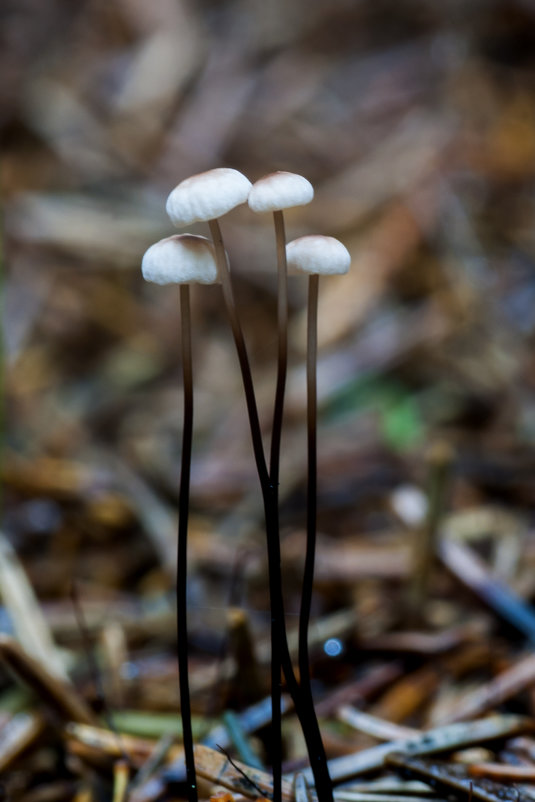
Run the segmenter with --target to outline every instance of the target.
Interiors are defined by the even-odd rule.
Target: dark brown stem
[[[321,772],[321,756],[324,752],[310,692],[305,698],[294,674],[287,641],[282,590],[278,508],[277,492],[268,472],[264,452],[253,382],[246,348],[235,304],[229,270],[220,227],[217,220],[211,220],[209,225],[216,252],[216,256],[223,293],[238,356],[246,400],[254,454],[263,498],[267,543],[271,620],[271,684],[273,747],[273,802],[280,802],[282,773],[281,768],[282,749],[281,742],[281,689],[280,685],[282,668],[303,732],[321,802],[332,802],[332,793],[330,779],[327,788]]]
[[[217,261],[224,299],[232,330],[241,371],[249,419],[254,455],[262,492],[266,525],[271,617],[271,685],[273,741],[272,746],[273,802],[282,802],[282,753],[281,730],[281,673],[283,653],[283,645],[286,640],[281,581],[280,549],[277,506],[265,459],[260,425],[254,389],[247,351],[235,303],[227,260],[219,224],[217,220],[211,220],[209,224]]]
[[[307,457],[308,461],[307,482],[307,537],[299,622],[299,665],[301,689],[304,701],[310,712],[310,726],[314,728],[315,751],[311,758],[317,793],[320,802],[332,802],[333,796],[327,761],[315,712],[311,686],[308,641],[308,634],[313,588],[316,540],[317,490],[317,318],[319,279],[319,275],[310,275],[309,282],[307,325],[307,358],[306,365],[307,387]]]
[[[299,650],[300,672],[302,666],[307,668],[306,676],[309,674],[308,647],[308,629],[311,609],[315,556],[317,501],[317,379],[316,375],[317,353],[317,312],[319,275],[310,275],[309,286],[307,320],[307,344],[306,367],[307,397],[307,536],[299,626]]]
[[[187,781],[187,792],[188,802],[197,802],[198,797],[195,771],[188,672],[187,588],[187,545],[193,422],[193,385],[189,285],[183,283],[180,287],[181,332],[184,404],[183,431],[179,502],[176,591],[177,607],[177,650],[182,727]]]
[[[286,243],[284,220],[282,211],[274,211],[274,220],[276,240],[278,279],[277,309],[278,337],[277,382],[274,409],[272,432],[270,460],[270,479],[278,495],[278,489],[280,465],[280,453],[285,390],[287,370],[288,311]]]
[[[249,361],[240,321],[237,313],[226,255],[219,224],[217,220],[209,221],[210,230],[216,253],[219,277],[221,281],[224,300],[229,318],[241,370],[253,444],[253,448],[256,465],[262,487],[270,481],[264,455],[261,431]]]

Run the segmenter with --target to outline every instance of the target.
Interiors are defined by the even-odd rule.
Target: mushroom
[[[194,175],[180,182],[169,195],[166,205],[167,213],[176,227],[182,227],[194,222],[208,222],[214,246],[219,277],[222,285],[224,299],[231,326],[240,365],[250,423],[254,453],[261,484],[269,480],[265,466],[260,425],[249,362],[241,325],[237,313],[231,282],[227,256],[224,247],[218,217],[246,202],[252,185],[250,181],[240,172],[231,168],[217,168]]]
[[[240,172],[231,168],[216,168],[190,177],[184,180],[170,193],[166,205],[166,210],[173,223],[178,227],[188,226],[192,223],[213,220],[220,217],[246,201],[251,187],[251,182]]]
[[[312,235],[296,239],[286,246],[287,263],[290,274],[309,274],[309,283],[307,324],[307,351],[306,364],[307,386],[307,535],[299,623],[299,654],[298,658],[302,692],[309,705],[313,708],[313,700],[310,681],[310,665],[308,647],[308,634],[313,586],[316,536],[317,492],[317,383],[316,379],[317,347],[317,318],[319,275],[347,274],[351,259],[349,252],[341,242],[331,237]],[[332,799],[332,787],[325,754],[318,729],[319,741],[323,753],[318,756],[314,773],[318,799]]]
[[[275,212],[296,206],[305,205],[312,201],[314,194],[313,186],[307,179],[300,175],[285,171],[276,171],[265,176],[256,181],[249,194],[248,203],[252,210],[259,213],[271,211]]]
[[[304,176],[284,171],[279,171],[268,174],[256,181],[249,194],[248,205],[256,213],[273,212],[276,241],[278,276],[277,312],[278,316],[278,357],[277,380],[272,431],[270,462],[270,477],[276,493],[278,488],[280,460],[280,449],[287,366],[288,308],[286,249],[286,241],[283,210],[289,208],[307,204],[313,200],[314,192],[311,184]]]
[[[215,256],[215,250],[211,241],[204,237],[188,234],[173,236],[163,239],[149,247],[142,259],[142,273],[145,280],[162,285],[174,283],[182,285],[184,291],[188,291],[188,284],[192,282],[210,284],[217,282],[218,278]]]
[[[182,728],[187,780],[187,795],[189,802],[197,802],[198,797],[194,759],[188,672],[187,587],[187,544],[193,421],[193,383],[191,339],[190,292],[189,284],[194,282],[208,284],[218,281],[218,276],[214,246],[207,238],[187,234],[168,237],[152,245],[145,253],[142,260],[142,272],[145,279],[161,285],[174,283],[180,285],[181,333],[184,403],[183,433],[179,498],[179,511],[176,588],[177,608],[177,652],[180,692]]]
[[[280,567],[281,562],[277,497],[274,493],[264,453],[261,430],[251,371],[245,342],[235,303],[227,257],[218,218],[247,200],[251,187],[249,180],[236,170],[228,168],[218,168],[191,177],[181,182],[171,193],[167,202],[166,209],[175,226],[184,226],[197,221],[208,222],[214,245],[219,277],[221,281],[224,300],[231,327],[239,361],[247,408],[254,454],[263,500],[266,528],[271,617],[271,672],[273,801],[280,802],[282,795],[281,684],[281,667],[289,683],[293,680],[291,693],[298,708],[297,684],[290,659],[286,636]]]
[[[346,247],[338,240],[330,236],[318,235],[307,235],[294,240],[287,245],[286,252],[289,271],[291,275],[298,275],[307,274],[311,277],[323,275],[342,275],[348,272],[352,260]]]
[[[250,395],[254,395],[250,370],[241,327],[236,310],[231,283],[227,257],[225,252],[218,218],[246,201],[252,185],[250,181],[240,172],[231,168],[215,168],[215,169],[191,176],[180,183],[171,191],[166,204],[166,210],[174,225],[179,228],[194,222],[208,222],[215,249],[216,259],[224,297],[231,324],[240,363],[249,412],[255,413],[250,408]],[[254,443],[256,457],[258,444]]]
[[[277,380],[274,406],[270,458],[270,475],[272,490],[278,506],[278,491],[280,464],[280,452],[287,367],[288,309],[286,242],[283,209],[307,204],[313,200],[314,192],[311,183],[301,175],[284,171],[277,171],[260,178],[253,186],[248,198],[248,206],[256,213],[273,212],[276,241],[278,284],[277,302],[278,336]],[[294,698],[296,709],[302,726],[319,799],[323,802],[330,802],[332,798],[332,786],[329,775],[326,756],[316,715],[308,679],[304,680],[301,672],[301,685],[297,685],[293,673],[287,679],[288,687]],[[287,661],[292,664],[288,653]]]

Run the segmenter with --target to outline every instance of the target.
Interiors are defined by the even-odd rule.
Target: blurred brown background
[[[426,450],[438,439],[447,441],[456,455],[450,506],[459,510],[498,505],[513,515],[518,532],[529,533],[533,521],[535,413],[534,336],[535,4],[529,0],[448,1],[326,0],[208,2],[123,0],[76,2],[21,0],[4,4],[2,15],[2,176],[6,241],[4,289],[6,430],[3,460],[5,529],[42,601],[64,599],[75,576],[88,600],[156,598],[170,590],[174,548],[181,420],[178,299],[176,291],[142,282],[140,258],[150,243],[173,232],[163,207],[170,189],[190,174],[218,166],[234,166],[253,180],[277,168],[302,173],[316,186],[314,203],[287,215],[288,237],[317,232],[340,237],[354,257],[350,276],[322,283],[320,319],[320,532],[331,550],[369,535],[387,546],[392,520],[386,510],[391,493],[405,483],[426,487]],[[217,287],[194,290],[196,412],[192,499],[192,618],[200,629],[222,619],[231,594],[266,621],[262,582],[247,590],[244,578],[264,576],[260,506],[237,364]],[[274,243],[271,220],[241,207],[222,220],[264,420],[269,435],[276,352]],[[281,483],[283,532],[290,557],[300,558],[304,483],[303,284],[291,280],[291,361]],[[342,606],[355,591],[334,573],[316,601],[316,614]],[[398,579],[409,570],[396,550],[389,573]],[[533,569],[535,549],[527,537],[522,570]],[[380,558],[371,574],[384,572]]]

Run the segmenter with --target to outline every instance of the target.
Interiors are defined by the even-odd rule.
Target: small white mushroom
[[[214,244],[206,238],[189,234],[168,237],[152,245],[145,253],[142,260],[142,272],[145,279],[158,284],[180,284],[181,344],[184,400],[183,409],[182,448],[179,499],[179,523],[178,527],[176,592],[177,598],[177,657],[178,661],[181,717],[189,802],[197,802],[198,797],[195,768],[188,672],[187,592],[187,551],[194,402],[190,299],[190,283],[210,284],[218,281],[217,261]]]
[[[223,296],[227,309],[241,362],[245,367],[245,346],[235,304],[231,282],[228,260],[224,245],[218,218],[239,205],[246,202],[252,185],[250,181],[240,172],[231,168],[216,168],[192,176],[180,182],[169,195],[166,206],[167,212],[175,226],[180,227],[191,223],[204,221],[208,223],[214,247],[218,277],[222,285]]]
[[[305,560],[302,583],[302,592],[299,619],[299,644],[298,661],[302,692],[312,699],[310,680],[310,664],[308,650],[308,630],[312,601],[316,540],[317,478],[317,322],[319,281],[320,275],[346,274],[350,264],[350,255],[342,243],[329,236],[302,236],[285,247],[289,272],[308,275],[307,346],[306,371],[307,397],[307,511]],[[318,799],[332,799],[332,789],[324,749],[316,764],[315,782]]]
[[[305,274],[312,275],[329,275],[346,274],[350,268],[351,258],[349,252],[341,242],[333,237],[318,235],[308,235],[294,240],[287,245],[286,252],[289,272],[293,275]]]
[[[215,219],[225,214],[237,206],[246,202],[252,185],[250,181],[240,172],[231,168],[218,168],[188,177],[177,185],[169,195],[166,205],[166,210],[175,227],[182,227],[198,221],[207,221]]]
[[[277,171],[263,177],[254,183],[248,197],[248,204],[252,211],[260,213],[280,211],[288,208],[307,204],[311,202],[314,196],[314,191],[310,182],[302,176],[287,171]]]
[[[276,241],[278,282],[277,322],[278,326],[278,353],[277,382],[273,418],[270,464],[270,473],[272,484],[277,488],[279,479],[280,449],[287,366],[288,298],[287,287],[286,239],[283,210],[291,207],[308,204],[314,197],[313,187],[307,179],[297,174],[284,171],[278,171],[269,174],[256,181],[249,194],[248,205],[255,212],[273,212]]]
[[[211,241],[204,237],[188,234],[172,236],[161,240],[150,247],[145,253],[142,260],[142,271],[144,278],[148,281],[162,285],[171,283],[184,284],[192,282],[204,284],[211,284],[219,281],[214,247]]]

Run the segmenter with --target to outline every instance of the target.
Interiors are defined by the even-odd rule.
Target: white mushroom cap
[[[278,171],[264,176],[254,183],[248,197],[248,203],[251,209],[255,212],[279,211],[288,208],[307,204],[313,199],[314,191],[310,182],[302,176],[290,172]]]
[[[180,227],[199,221],[208,221],[219,217],[246,201],[252,184],[241,172],[231,168],[217,168],[212,170],[191,176],[183,181],[170,193],[166,205],[166,210],[175,226]]]
[[[338,240],[332,237],[317,235],[309,235],[294,240],[286,245],[286,254],[289,273],[293,275],[303,274],[334,275],[347,273],[351,262],[350,254],[344,245]]]
[[[204,284],[211,284],[218,281],[215,252],[212,242],[204,237],[188,234],[172,236],[161,240],[150,247],[145,253],[142,260],[142,272],[145,279],[161,285],[173,283],[182,284],[193,282]]]

